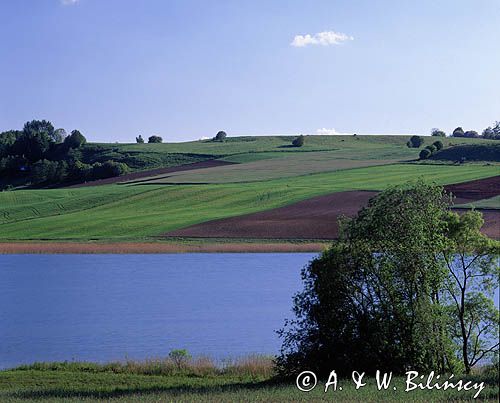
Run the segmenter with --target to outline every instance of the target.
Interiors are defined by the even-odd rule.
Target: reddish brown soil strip
[[[14,242],[10,243],[0,243],[0,254],[122,254],[177,253],[245,253],[320,252],[326,248],[327,244],[319,242],[289,243],[216,243],[184,244],[166,243],[144,243],[146,242],[134,243],[130,242],[124,243],[73,243],[67,242],[35,243]]]
[[[130,173],[125,175],[82,183],[69,186],[71,188],[91,186],[95,186],[111,184],[132,181],[155,176],[177,172],[197,169],[217,167],[227,165],[232,165],[235,163],[224,161],[212,160],[204,161],[167,168],[161,168],[144,171]]]
[[[338,217],[343,214],[349,216],[353,216],[377,193],[366,191],[350,191],[330,194],[309,199],[283,207],[256,213],[202,223],[197,225],[167,233],[167,236],[183,237],[218,238],[248,238],[281,239],[335,239],[338,234]]]
[[[347,191],[313,198],[287,206],[266,211],[235,217],[211,221],[167,233],[166,236],[197,238],[244,238],[267,239],[334,239],[338,237],[338,218],[342,215],[353,216],[378,192],[360,191]],[[484,179],[460,184],[445,186],[446,190],[453,192],[457,196],[455,204],[479,200],[495,196],[500,194],[500,176]],[[499,232],[499,221],[500,211],[492,210],[483,210],[485,222],[483,232],[491,237],[500,238]]]
[[[455,204],[461,204],[489,198],[500,195],[500,176],[493,177],[445,186],[445,189],[449,192],[453,193],[456,198],[454,201]]]

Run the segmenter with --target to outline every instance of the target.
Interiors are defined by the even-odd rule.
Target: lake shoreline
[[[80,242],[0,242],[0,254],[168,254],[191,253],[290,253],[321,252],[328,247],[329,242],[247,242],[227,242],[201,241],[192,243],[172,242]]]

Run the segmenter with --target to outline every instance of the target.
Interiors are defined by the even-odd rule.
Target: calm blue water
[[[0,255],[0,368],[38,361],[87,360],[96,361],[108,361],[128,357],[137,359],[164,356],[173,348],[186,348],[192,355],[209,355],[215,358],[233,357],[254,353],[273,354],[278,352],[280,343],[274,331],[282,326],[285,318],[291,318],[292,295],[301,289],[300,270],[315,254],[174,254],[166,255]]]

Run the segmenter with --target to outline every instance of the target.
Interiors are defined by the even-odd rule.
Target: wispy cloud
[[[80,0],[60,0],[60,3],[65,6],[69,6],[78,4]]]
[[[296,47],[304,47],[310,45],[319,45],[323,46],[338,45],[346,41],[353,40],[353,37],[344,33],[342,33],[331,31],[324,31],[316,34],[296,35],[290,45]]]

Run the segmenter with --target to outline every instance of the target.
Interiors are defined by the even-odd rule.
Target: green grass
[[[483,209],[500,209],[500,195],[494,197],[477,201],[470,203],[458,205],[454,206],[456,207],[472,208]]]
[[[308,153],[288,153],[278,158],[268,159],[210,168],[176,172],[147,178],[147,183],[170,184],[221,183],[251,182],[299,176],[312,173],[329,172],[340,170],[390,164],[398,161],[394,159],[363,159],[359,154],[356,159],[338,158],[335,152],[310,152]]]
[[[314,174],[245,184],[195,185],[112,185],[74,189],[30,190],[0,193],[0,240],[145,240],[169,231],[205,221],[271,209],[319,195],[348,190],[381,190],[391,185],[400,184],[423,176],[440,184],[461,182],[496,175],[498,171],[496,166],[466,165],[456,166],[400,164]]]
[[[190,402],[222,402],[253,401],[257,402],[326,401],[403,402],[470,401],[476,391],[438,390],[423,390],[405,391],[405,379],[401,377],[394,378],[392,385],[395,389],[377,391],[375,378],[365,378],[367,385],[357,391],[350,379],[338,380],[342,390],[324,392],[324,381],[319,381],[317,387],[311,392],[300,392],[292,382],[278,383],[267,377],[259,375],[232,374],[206,375],[199,376],[191,374],[181,375],[146,375],[133,373],[95,372],[79,368],[63,370],[13,370],[0,372],[0,401],[5,402],[47,401],[54,402],[104,401],[116,402],[132,401],[151,402],[167,402],[171,401]],[[470,378],[474,382],[486,381],[486,386],[479,396],[480,401],[498,401],[498,388],[493,377],[475,376]]]

